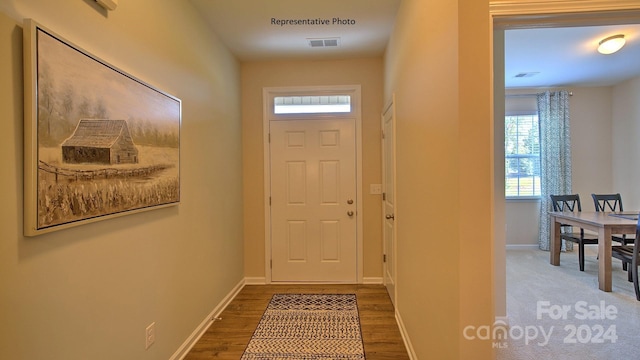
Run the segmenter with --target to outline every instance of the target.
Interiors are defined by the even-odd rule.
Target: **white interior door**
[[[290,281],[357,282],[357,277],[356,166],[355,119],[287,120],[270,121],[271,207],[271,281]]]
[[[382,116],[383,139],[382,144],[383,154],[382,158],[383,162],[383,226],[384,264],[383,268],[384,276],[384,283],[387,288],[390,297],[395,306],[396,272],[395,215],[396,211],[395,194],[395,114],[393,100],[386,108]]]

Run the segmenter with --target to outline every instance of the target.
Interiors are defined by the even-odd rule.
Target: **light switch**
[[[370,184],[370,194],[375,195],[383,194],[382,193],[382,185],[380,184]]]

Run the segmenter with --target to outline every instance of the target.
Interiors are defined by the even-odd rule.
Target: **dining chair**
[[[636,228],[636,232],[633,246],[624,245],[612,246],[612,256],[622,261],[627,265],[628,277],[628,281],[633,282],[637,301],[640,301],[640,291],[638,275],[639,258],[640,244],[640,220],[639,218]]]
[[[623,208],[621,196],[618,192],[615,194],[593,194],[591,195],[593,199],[596,212],[597,211],[609,211],[613,212],[620,211],[624,211]]]
[[[578,244],[578,249],[579,265],[580,271],[584,271],[584,261],[585,257],[584,252],[584,244],[597,244],[598,242],[597,235],[585,235],[584,229],[581,227],[579,232],[573,232],[573,226],[566,224],[561,224],[561,229],[572,229],[568,232],[561,232],[561,240],[570,241]],[[572,195],[550,195],[553,211],[581,212],[581,207],[580,198],[578,194],[574,194]]]
[[[592,194],[595,210],[597,212],[601,211],[620,212],[624,211],[623,206],[621,195],[618,193],[614,194]],[[613,234],[612,237],[612,241],[618,242],[624,245],[633,244],[635,238],[631,235],[623,234]],[[623,270],[627,270],[627,263],[623,261]]]
[[[592,194],[595,210],[597,212],[601,211],[620,212],[624,211],[621,195],[619,193],[615,194]],[[620,235],[613,235],[611,240],[625,244],[632,244],[634,240],[633,236],[628,236],[625,234]]]

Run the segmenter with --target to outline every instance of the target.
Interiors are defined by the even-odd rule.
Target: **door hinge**
[[[384,139],[385,139],[385,135],[384,131],[381,131],[381,138]]]
[[[270,269],[274,268],[273,267],[273,261],[271,258],[270,263]]]
[[[387,262],[387,258],[386,254],[383,254],[383,262],[386,263]]]
[[[269,196],[269,206],[271,206],[272,202],[271,196]]]
[[[382,195],[382,200],[385,201],[386,201],[386,192],[383,192]]]

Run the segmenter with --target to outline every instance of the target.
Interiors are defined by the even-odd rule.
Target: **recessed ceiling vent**
[[[519,73],[514,76],[516,78],[526,78],[535,76],[540,73],[538,72],[521,72],[523,73]]]
[[[338,47],[340,43],[340,38],[327,38],[323,39],[315,38],[308,38],[307,40],[310,47],[314,48],[327,47]]]

